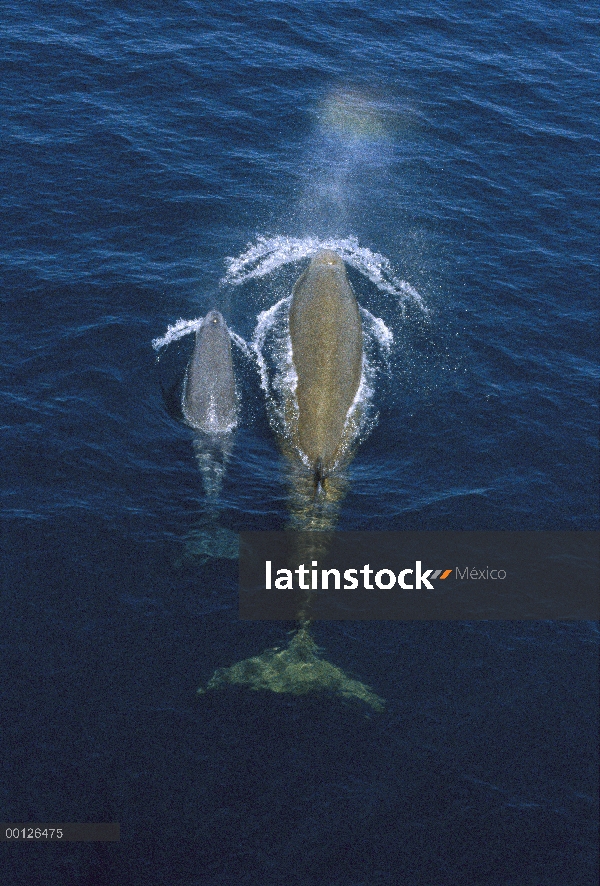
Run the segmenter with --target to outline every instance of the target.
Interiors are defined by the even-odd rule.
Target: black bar
[[[120,823],[41,823],[0,823],[0,842],[22,843],[63,842],[115,841],[120,841]]]

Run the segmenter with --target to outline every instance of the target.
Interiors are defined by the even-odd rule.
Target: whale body
[[[362,376],[363,345],[362,326],[358,305],[341,258],[332,251],[322,250],[312,260],[294,286],[289,318],[293,362],[297,377],[296,393],[298,412],[296,437],[298,447],[309,462],[318,485],[343,454],[346,443],[344,433],[348,414],[356,396]]]
[[[196,332],[194,351],[187,367],[182,400],[182,412],[187,423],[197,430],[210,434],[222,434],[232,430],[237,425],[237,400],[231,350],[231,341],[227,326],[221,314],[213,309],[205,317],[200,328]]]

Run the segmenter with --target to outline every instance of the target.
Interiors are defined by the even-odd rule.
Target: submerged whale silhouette
[[[294,286],[289,317],[293,364],[297,375],[296,395],[298,409],[296,445],[308,460],[314,475],[315,482],[319,485],[343,454],[347,443],[346,422],[361,381],[363,353],[362,325],[358,305],[341,258],[334,251],[322,250],[312,260]]]
[[[221,434],[232,430],[237,425],[237,399],[231,351],[231,342],[228,328],[221,314],[213,309],[206,316],[196,334],[194,351],[187,367],[182,402],[182,412],[187,423],[197,430],[210,434]]]

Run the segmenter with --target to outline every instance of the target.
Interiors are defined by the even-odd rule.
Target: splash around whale
[[[329,251],[337,254],[342,261],[362,274],[381,291],[397,299],[402,310],[412,304],[424,317],[429,317],[429,310],[422,295],[408,282],[400,277],[387,257],[359,244],[356,237],[319,239],[315,237],[297,238],[282,236],[268,237],[259,234],[255,244],[248,244],[246,250],[236,257],[226,258],[226,273],[221,281],[221,285],[240,285],[250,280],[266,277],[285,265],[311,258],[322,251]]]

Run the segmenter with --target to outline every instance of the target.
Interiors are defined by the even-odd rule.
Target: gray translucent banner
[[[120,840],[120,823],[38,823],[0,823],[0,842],[24,843],[59,842],[89,842],[94,841],[111,842]]]
[[[599,619],[600,533],[588,531],[572,532],[340,532],[330,533],[246,532],[240,534],[240,618],[246,620],[433,620],[488,620]]]

